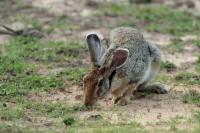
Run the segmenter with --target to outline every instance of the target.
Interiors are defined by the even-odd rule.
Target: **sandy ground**
[[[108,119],[112,123],[120,123],[126,121],[126,122],[137,121],[145,125],[150,122],[154,122],[162,120],[168,120],[174,117],[186,117],[186,118],[191,116],[191,109],[195,110],[200,108],[191,105],[185,104],[181,102],[181,96],[188,90],[188,86],[178,86],[170,84],[166,84],[170,90],[168,94],[162,95],[151,94],[145,97],[140,98],[136,98],[130,102],[127,106],[117,106],[112,104],[110,100],[106,99],[100,101],[99,103],[101,107],[101,111],[88,111],[80,112],[80,119],[87,119],[90,115],[95,114],[101,114],[104,118]],[[75,21],[80,21],[81,25],[84,25],[88,21],[87,19],[91,12],[96,9],[89,8],[85,5],[85,1],[75,0],[27,0],[26,4],[31,5],[31,9],[25,9],[20,12],[26,14],[30,14],[37,19],[45,26],[45,24],[53,20],[53,16],[58,15],[67,15],[72,18],[81,17]],[[182,50],[178,52],[172,52],[165,48],[173,41],[174,37],[168,34],[164,34],[144,32],[144,37],[151,42],[156,43],[160,47],[162,51],[163,61],[170,61],[175,64],[178,68],[177,72],[182,71],[192,71],[194,67],[194,64],[200,51],[196,49],[196,48],[192,43],[192,41],[198,38],[194,35],[190,35],[181,37],[181,40],[184,45]],[[65,35],[67,31],[62,32],[58,31],[46,35],[45,40],[65,40],[68,38],[78,38],[84,41],[85,35],[89,32],[95,32],[99,34],[102,39],[109,33],[110,29],[102,27],[93,29],[93,28],[86,29],[82,27],[80,30],[70,31],[70,34]],[[64,100],[71,101],[71,104],[82,103],[82,90],[80,86],[75,85],[67,89],[71,92],[63,91],[54,91],[48,94],[44,94],[44,100],[47,101]],[[0,43],[8,42],[9,38],[8,36],[0,36]],[[89,60],[88,53],[86,53],[85,57],[82,61],[85,65],[89,65]],[[40,73],[46,74],[48,70],[47,71],[45,67],[41,67]],[[7,21],[12,25],[17,25],[16,22]],[[41,11],[45,11],[37,17],[36,14]],[[117,0],[122,3],[127,2],[122,0]],[[0,18],[4,18],[6,17],[0,14]],[[10,10],[16,10],[14,6]],[[60,71],[60,69],[56,68],[54,70]],[[101,0],[98,1],[101,3]],[[199,86],[195,87],[198,88]]]

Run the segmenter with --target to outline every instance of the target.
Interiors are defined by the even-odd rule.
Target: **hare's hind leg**
[[[154,93],[163,94],[167,93],[167,90],[162,84],[150,83],[153,78],[155,77],[159,70],[161,62],[160,58],[155,58],[152,62],[150,66],[150,71],[147,76],[148,76],[143,82],[139,83],[138,87],[137,85],[136,91],[143,92],[150,92]]]

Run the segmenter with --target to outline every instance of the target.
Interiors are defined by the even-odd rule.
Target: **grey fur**
[[[154,85],[149,86],[148,84],[155,76],[158,72],[160,67],[161,57],[160,50],[154,45],[145,40],[142,34],[137,30],[133,28],[127,27],[119,27],[112,30],[110,34],[109,42],[110,44],[108,48],[104,50],[99,61],[100,68],[107,68],[106,72],[101,77],[99,80],[98,87],[96,87],[97,96],[103,96],[112,88],[112,94],[114,99],[114,103],[119,102],[123,105],[126,104],[126,99],[127,95],[130,95],[133,90],[139,88],[141,91],[144,87],[149,88],[154,88]],[[128,57],[125,62],[125,63],[115,68],[109,67],[112,60],[113,52],[120,48],[128,52]],[[112,80],[110,80],[110,76],[111,76],[114,71],[115,73]],[[163,89],[161,87],[155,86],[159,89]]]
[[[111,52],[120,47],[121,48],[125,48],[129,50],[129,55],[128,59],[124,65],[121,68],[117,69],[117,71],[116,75],[118,78],[122,78],[129,82],[130,83],[136,83],[140,81],[143,77],[150,63],[156,58],[161,59],[160,51],[155,45],[151,44],[145,40],[142,34],[137,30],[133,28],[124,27],[120,27],[111,31],[110,40],[110,46],[101,59],[100,65],[101,64],[106,64],[105,61],[109,56]]]
[[[91,60],[94,66],[98,66],[99,65],[100,55],[101,57],[102,46],[100,45],[100,41],[97,35],[95,34],[89,34],[87,37],[87,42],[90,54]]]

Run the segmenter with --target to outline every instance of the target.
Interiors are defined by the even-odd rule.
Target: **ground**
[[[149,0],[143,0],[144,3],[135,4],[136,0],[74,0],[17,0],[2,0],[0,3],[0,24],[9,26],[14,29],[18,29],[30,27],[40,30],[45,36],[41,39],[29,37],[0,35],[0,132],[54,132],[79,133],[92,132],[102,133],[150,132],[187,132],[192,132],[196,133],[200,132],[200,45],[199,2],[195,0],[189,1],[171,0],[167,1],[161,0],[154,0],[150,3],[145,3]],[[109,97],[99,101],[94,107],[88,109],[83,104],[82,78],[90,69],[90,60],[88,51],[86,46],[85,37],[88,32],[97,32],[101,39],[108,38],[110,30],[118,26],[130,26],[139,29],[147,40],[157,45],[161,50],[163,60],[160,72],[154,81],[164,84],[169,90],[168,94],[161,95],[156,94],[140,93],[136,94],[127,106],[113,105]]]

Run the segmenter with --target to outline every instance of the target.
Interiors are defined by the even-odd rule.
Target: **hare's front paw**
[[[117,102],[116,104],[119,105],[124,106],[128,104],[128,98],[126,97],[121,97]]]
[[[117,104],[120,99],[120,97],[112,97],[112,102],[113,104]]]

